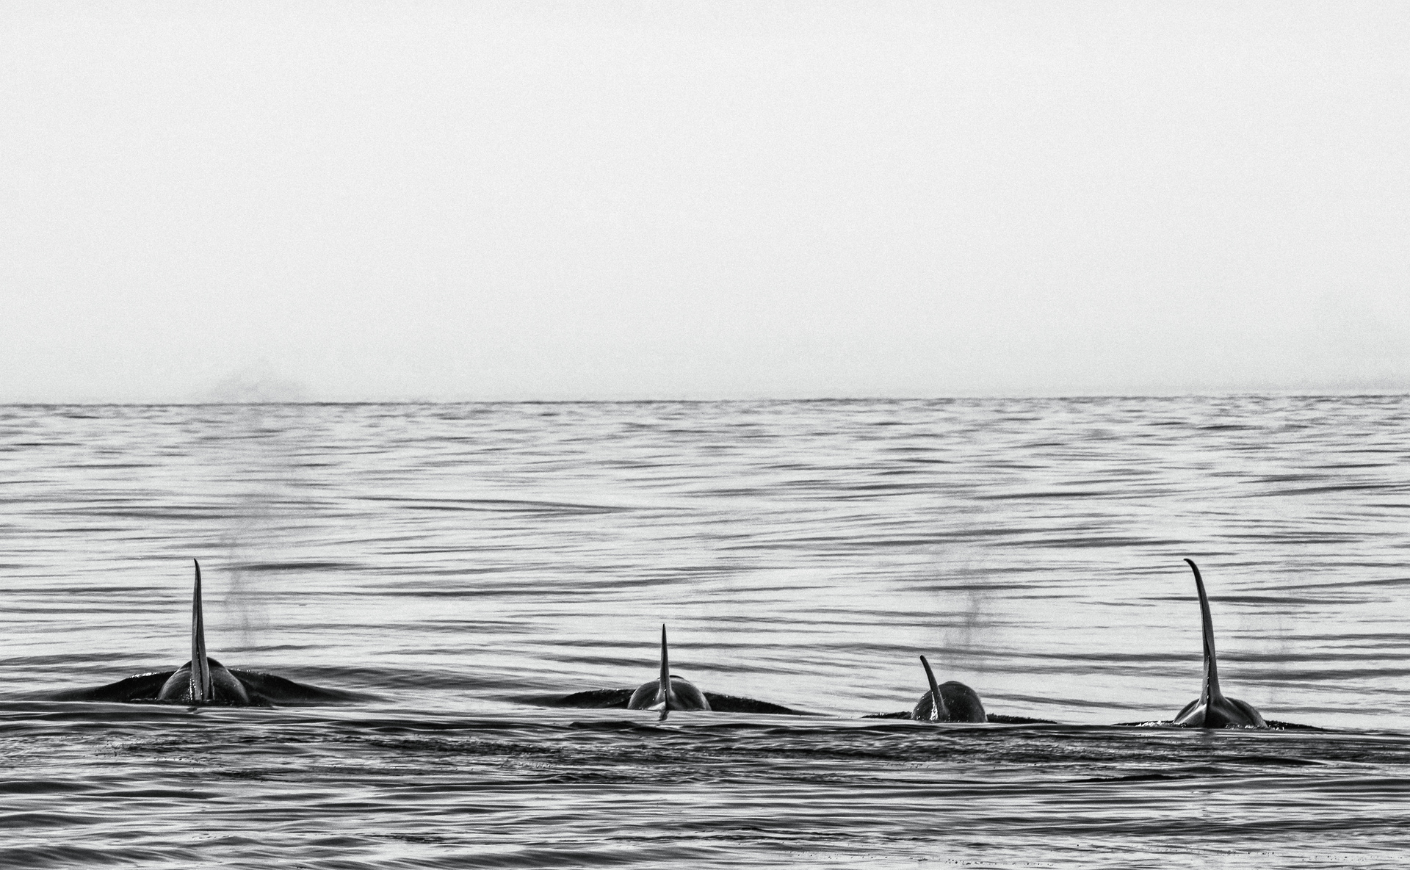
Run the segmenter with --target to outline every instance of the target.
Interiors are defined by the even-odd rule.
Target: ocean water
[[[315,868],[653,866],[1396,866],[1410,846],[1410,398],[1244,396],[1212,398],[700,403],[0,407],[0,867],[203,866]],[[52,694],[180,665],[189,657],[191,558],[204,567],[206,637],[216,659],[360,695],[343,706],[237,709],[55,702]],[[672,670],[702,687],[811,711],[808,717],[581,710],[545,706],[554,697],[590,688],[631,688],[654,677],[661,624],[670,625]],[[1200,614],[1185,556],[1198,560],[1210,592],[1224,688],[1274,718],[1326,731],[1204,732],[1112,726],[1171,717],[1200,691]],[[1055,720],[1055,726],[937,726],[861,716],[909,709],[926,688],[917,655],[979,692],[990,712]]]

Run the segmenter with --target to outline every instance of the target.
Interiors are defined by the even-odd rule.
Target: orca
[[[948,681],[939,685],[925,656],[920,656],[930,688],[918,701],[912,711],[911,718],[918,721],[973,723],[984,723],[989,721],[979,696],[971,688],[957,681]]]
[[[1173,725],[1190,728],[1227,728],[1231,727],[1260,728],[1270,727],[1258,711],[1248,703],[1224,696],[1219,682],[1210,607],[1199,568],[1192,559],[1184,558],[1193,570],[1201,610],[1203,638],[1203,678],[1200,697],[1182,709],[1173,720]]]
[[[965,723],[974,724],[1037,725],[1057,724],[1052,720],[987,712],[977,693],[964,684],[957,681],[948,681],[942,684],[938,683],[925,655],[920,655],[920,660],[925,671],[930,690],[922,695],[910,711],[866,714],[863,719],[896,719],[933,722]]]
[[[659,721],[665,721],[671,710],[737,713],[758,713],[782,715],[810,715],[781,705],[738,696],[702,691],[686,679],[670,673],[666,626],[662,624],[659,677],[634,689],[596,689],[578,692],[562,697],[529,699],[550,706],[595,709],[615,708],[660,711]]]
[[[266,707],[278,704],[311,704],[346,702],[358,697],[350,693],[312,686],[270,674],[228,668],[207,655],[204,633],[200,565],[194,560],[195,572],[192,612],[191,659],[176,670],[140,674],[97,688],[66,691],[49,696],[51,700],[105,702],[149,702],[201,706],[251,706]]]
[[[703,693],[689,681],[670,673],[666,629],[662,624],[659,678],[643,684],[634,691],[627,705],[628,709],[660,711],[659,721],[665,721],[670,710],[697,711],[711,711],[710,703]]]

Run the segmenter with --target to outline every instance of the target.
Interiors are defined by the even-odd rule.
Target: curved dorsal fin
[[[947,721],[949,717],[939,690],[938,684],[931,668],[925,656],[921,655],[920,660],[924,668],[930,688],[932,699],[932,715],[936,721]]]
[[[195,575],[193,599],[190,674],[190,696],[193,701],[204,702],[212,700],[212,682],[204,636],[201,584],[201,574],[198,560],[192,560],[195,565]]]
[[[1203,639],[1204,675],[1201,691],[1200,703],[1208,703],[1213,700],[1222,700],[1218,677],[1213,628],[1210,607],[1200,571],[1193,560],[1184,558],[1192,569],[1194,574],[1201,610]]]

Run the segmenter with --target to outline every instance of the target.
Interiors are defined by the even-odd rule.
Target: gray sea
[[[1410,843],[1410,397],[1239,396],[1212,398],[411,405],[3,406],[0,417],[0,868],[217,866],[275,868],[714,866],[1240,867],[1401,865]],[[206,640],[221,662],[359,694],[340,706],[246,709],[56,702],[52,694],[180,665],[189,657],[191,558],[204,567]],[[814,712],[803,717],[562,709],[547,701],[586,688],[632,688],[655,677],[661,624],[670,626],[672,670],[704,688]],[[1326,731],[1203,732],[1116,724],[1169,718],[1200,692],[1200,613],[1185,556],[1200,563],[1211,597],[1224,689],[1273,718]],[[927,686],[917,655],[978,691],[991,713],[1051,719],[1055,725],[940,726],[862,716],[910,709]]]

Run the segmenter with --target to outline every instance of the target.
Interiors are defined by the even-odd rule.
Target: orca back
[[[964,684],[956,681],[948,681],[938,685],[945,715],[937,719],[935,712],[931,692],[926,692],[918,701],[912,711],[911,718],[918,721],[935,721],[969,723],[987,723],[987,716],[978,694]]]

